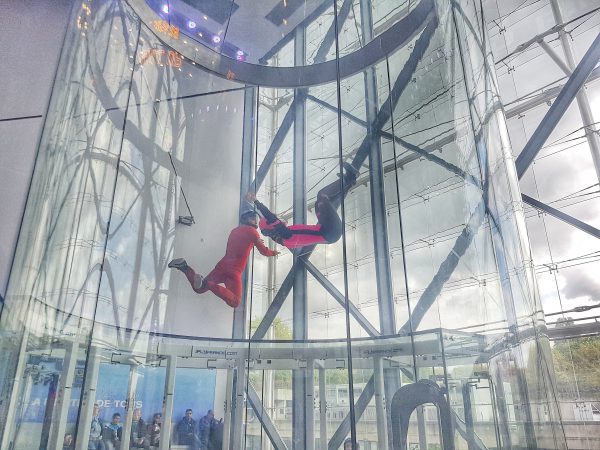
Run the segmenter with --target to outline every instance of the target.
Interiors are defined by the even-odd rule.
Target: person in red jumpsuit
[[[210,291],[222,299],[234,309],[240,305],[242,293],[242,274],[247,264],[248,258],[253,247],[257,248],[260,253],[268,257],[273,257],[280,253],[266,247],[257,230],[257,214],[251,210],[243,213],[240,218],[240,225],[231,231],[228,239],[225,256],[220,260],[212,271],[205,277],[198,274],[188,265],[185,259],[181,258],[173,259],[167,267],[182,271],[186,276],[194,291],[200,294]]]
[[[329,244],[337,242],[342,235],[343,229],[342,222],[334,206],[348,190],[355,185],[358,174],[358,170],[352,165],[344,162],[343,184],[339,181],[335,181],[324,187],[318,192],[315,207],[315,211],[317,218],[317,224],[312,225],[304,224],[289,225],[280,219],[263,204],[255,199],[255,193],[249,192],[245,199],[254,204],[263,217],[259,220],[259,224],[262,234],[269,237],[279,244],[291,249],[317,244]]]

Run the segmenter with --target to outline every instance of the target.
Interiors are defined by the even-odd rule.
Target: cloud
[[[600,301],[600,278],[592,275],[587,271],[580,268],[576,268],[577,270],[570,271],[567,275],[562,277],[565,283],[562,292],[566,299],[585,298],[594,301]]]

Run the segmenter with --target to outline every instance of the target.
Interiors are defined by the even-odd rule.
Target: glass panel
[[[182,0],[148,3],[157,13],[145,24],[130,9],[133,1],[83,3],[75,9],[41,145],[6,302],[1,315],[0,415],[5,422],[1,448],[57,448],[73,439],[77,448],[187,445],[238,450],[340,448],[391,449],[397,393],[427,387],[439,398],[419,397],[422,408],[408,410],[407,440],[411,448],[441,448],[445,430],[441,410],[456,424],[456,448],[564,448],[556,400],[593,391],[593,366],[584,366],[580,352],[595,351],[595,341],[576,341],[567,332],[580,316],[553,318],[553,332],[566,340],[550,346],[541,306],[557,293],[537,290],[504,120],[486,50],[478,2],[436,1],[436,10],[410,40],[373,65],[335,82],[293,89],[241,85],[191,61],[163,43],[180,40],[208,47],[224,58],[282,67],[316,64],[350,55],[396,24],[422,2],[338,0],[336,18],[332,1],[223,2]],[[594,416],[586,402],[576,413],[580,422]],[[559,281],[554,265],[543,276]],[[337,19],[339,36],[330,36]]]

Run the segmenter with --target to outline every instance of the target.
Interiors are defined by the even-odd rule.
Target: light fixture
[[[189,29],[192,29],[196,28],[197,23],[191,20],[190,19],[187,23]]]
[[[214,37],[213,35],[212,41],[215,43],[219,43],[221,41],[221,37],[217,35],[215,35]]]
[[[169,14],[169,8],[168,4],[163,4],[162,8],[161,9],[163,13],[168,14]]]
[[[244,56],[244,52],[241,50],[237,50],[236,55],[242,57],[240,56]]]

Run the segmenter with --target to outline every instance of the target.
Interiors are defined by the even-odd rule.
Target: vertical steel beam
[[[159,445],[159,450],[168,450],[170,447],[171,427],[174,399],[175,380],[177,361],[177,357],[172,355],[167,357],[167,364],[165,382],[164,395],[163,419]]]
[[[90,429],[93,413],[94,404],[96,397],[96,390],[100,366],[100,355],[97,347],[92,343],[89,348],[88,352],[87,365],[85,380],[82,392],[81,401],[78,424],[75,450],[88,450]]]
[[[58,448],[62,445],[66,429],[69,407],[71,399],[72,388],[79,349],[79,341],[80,335],[76,335],[72,341],[66,343],[65,350],[65,357],[63,361],[63,369],[59,381],[59,385],[57,391],[57,397],[53,417],[53,424],[49,440],[49,448]]]
[[[306,223],[306,101],[306,97],[299,89],[295,89],[295,100],[293,104],[295,120],[294,124],[293,147],[293,219],[296,224]],[[292,376],[292,418],[293,422],[292,431],[292,449],[297,450],[303,450],[307,448],[307,444],[314,437],[308,435],[307,422],[307,411],[311,406],[306,403],[307,395],[307,369],[294,369]],[[299,264],[295,273],[293,289],[293,340],[307,340],[308,317],[306,292],[307,286],[307,273],[304,265]],[[305,64],[306,56],[306,28],[298,27],[295,34],[294,43],[294,62],[297,67]],[[294,253],[294,263],[298,264],[299,255]]]
[[[419,450],[428,450],[427,441],[427,434],[425,417],[423,404],[416,408],[417,418],[418,436],[419,446]]]
[[[254,173],[254,152],[255,128],[257,97],[257,88],[247,88],[244,92],[243,123],[242,150],[241,172],[240,193],[240,209],[245,203],[244,197],[246,193],[250,188]],[[240,307],[234,309],[232,337],[235,339],[245,339],[246,314],[247,312],[246,303],[247,289],[243,291],[242,300]],[[243,285],[247,287],[248,270],[246,270],[243,277],[244,281]]]
[[[251,189],[255,164],[254,153],[256,110],[258,99],[258,88],[247,88],[244,94],[242,152],[240,194],[240,209],[245,203],[244,195]],[[231,402],[229,415],[230,419],[228,427],[230,434],[223,441],[231,439],[231,449],[241,449],[241,429],[243,417],[243,403],[239,409],[237,399],[244,398],[245,380],[246,373],[244,369],[244,361],[238,362],[238,369],[232,379],[232,391],[227,401]],[[244,339],[246,334],[247,312],[246,302],[248,290],[249,269],[247,267],[243,275],[243,283],[244,289],[242,295],[242,299],[240,307],[234,309],[232,339]],[[233,384],[234,378],[236,382]]]
[[[242,441],[246,426],[244,422],[245,403],[246,395],[245,389],[246,383],[246,375],[245,358],[238,358],[237,363],[234,384],[234,388],[232,410],[231,433],[231,438],[230,449],[235,450],[241,450],[242,448],[243,441]]]
[[[226,388],[225,400],[224,405],[224,418],[223,441],[221,450],[229,450],[230,446],[232,417],[232,402],[234,378],[234,369],[227,369]]]
[[[586,137],[588,141],[598,180],[600,181],[600,136],[598,128],[594,119],[588,96],[584,87],[578,91],[576,98],[578,106],[583,123]],[[574,52],[571,40],[567,38],[567,33],[562,25],[564,21],[559,0],[551,0],[551,5],[556,24],[559,27],[558,32],[560,40],[566,59],[566,64],[570,71],[574,71],[576,67]]]
[[[130,368],[128,386],[128,391],[126,403],[125,415],[122,433],[121,448],[124,449],[128,449],[130,445],[131,431],[132,427],[133,413],[135,409],[138,374],[138,368],[136,364],[132,364]]]
[[[385,402],[384,380],[382,358],[380,357],[374,357],[374,373],[375,393],[376,413],[378,450],[387,450],[388,448],[386,407]]]
[[[464,413],[467,441],[468,450],[475,450],[474,441],[475,434],[474,429],[474,423],[472,403],[471,395],[471,391],[468,379],[462,386],[462,393],[464,409]]]
[[[367,138],[370,142],[369,162],[371,189],[371,202],[375,257],[375,264],[377,276],[377,286],[379,302],[379,312],[382,335],[395,334],[395,317],[394,312],[388,237],[384,188],[384,182],[381,143],[379,136],[379,130],[373,128],[378,116],[378,100],[375,67],[370,67],[364,73],[365,99],[367,126]],[[370,0],[360,0],[361,22],[364,44],[372,40],[373,36],[373,26]]]
[[[305,446],[306,450],[315,450],[314,409],[314,375],[315,363],[314,359],[308,359],[306,367],[306,389],[305,394],[306,416],[305,414],[306,429]]]
[[[370,66],[364,73],[365,101],[367,125],[367,137],[370,142],[369,162],[371,191],[371,209],[378,303],[381,335],[394,335],[396,330],[389,246],[387,225],[382,151],[379,130],[374,127],[379,113],[377,84],[375,68]],[[363,37],[363,45],[373,40],[373,20],[370,0],[360,0],[361,29]],[[384,380],[385,398],[390,401],[399,386],[399,375],[397,370],[391,369],[383,370]],[[391,448],[391,435],[388,439]],[[389,424],[390,417],[388,412],[387,419]]]
[[[319,450],[327,450],[327,446],[328,442],[327,437],[327,408],[326,389],[325,368],[320,365],[318,370],[319,376],[319,412],[320,426],[319,435],[320,437]]]

